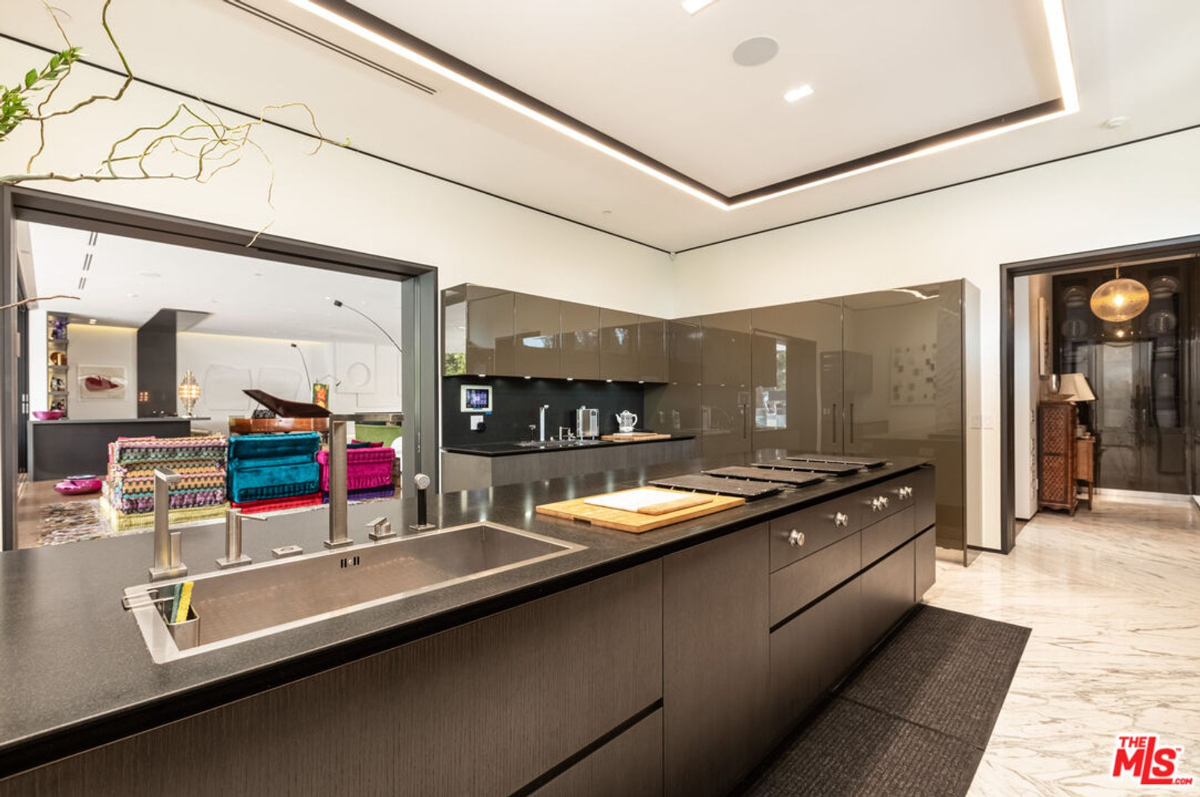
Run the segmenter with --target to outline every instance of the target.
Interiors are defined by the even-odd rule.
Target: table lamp
[[[1083,373],[1071,373],[1061,375],[1059,392],[1062,399],[1074,403],[1095,401],[1096,397]],[[1080,423],[1077,432],[1077,436],[1085,436],[1088,432],[1086,424]]]

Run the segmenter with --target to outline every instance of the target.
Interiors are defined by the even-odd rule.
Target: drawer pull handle
[[[887,508],[890,503],[890,499],[885,496],[881,496],[879,499],[883,508]]]
[[[788,536],[788,543],[793,547],[801,547],[805,541],[805,535],[797,529],[792,529]]]
[[[878,512],[882,510],[884,506],[882,497],[876,497],[872,498],[871,502],[871,506],[872,512]]]
[[[849,517],[845,513],[837,512],[834,517],[834,523],[836,527],[847,527],[849,522]]]
[[[913,488],[909,486],[905,486],[900,488],[898,492],[899,498],[903,499],[907,499],[913,497]]]

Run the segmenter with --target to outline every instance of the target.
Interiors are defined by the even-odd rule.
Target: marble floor
[[[1160,734],[1161,743],[1184,747],[1178,774],[1195,776],[1200,785],[1200,512],[1190,502],[1168,504],[1122,501],[1097,496],[1094,512],[1081,509],[1074,517],[1043,511],[1023,528],[1012,555],[982,554],[968,570],[947,561],[938,561],[938,583],[925,597],[930,604],[1031,627],[1033,633],[969,795],[1104,795],[1155,792],[1110,777],[1116,735],[1131,732]]]

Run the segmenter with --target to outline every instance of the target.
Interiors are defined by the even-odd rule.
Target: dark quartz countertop
[[[491,457],[563,451],[586,450],[603,447],[639,445],[671,442],[694,439],[694,435],[674,435],[669,439],[661,438],[655,439],[618,441],[590,440],[585,442],[571,441],[561,445],[554,441],[544,443],[524,445],[512,442],[504,443],[492,443],[472,445],[446,445],[441,448],[444,452]]]
[[[752,455],[737,455],[431,496],[430,520],[442,527],[487,520],[587,546],[584,550],[164,664],[154,664],[133,618],[120,607],[123,588],[147,582],[153,535],[149,533],[4,553],[0,562],[0,775],[5,776],[325,670],[641,563],[819,501],[912,470],[927,460],[893,457],[885,467],[827,481],[638,536],[536,515],[538,504],[637,486],[651,479],[751,461]],[[308,551],[321,551],[327,509],[279,516],[247,529],[243,548],[256,562],[269,561],[272,547],[298,542]],[[183,557],[194,575],[215,570],[214,560],[224,552],[222,526],[184,528]],[[363,518],[379,514],[379,503],[351,505],[351,537],[367,543]],[[403,528],[416,518],[415,498],[392,502],[394,528]],[[759,451],[759,459],[774,459],[786,452]]]

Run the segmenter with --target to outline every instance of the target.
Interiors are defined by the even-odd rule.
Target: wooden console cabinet
[[[1053,509],[1066,510],[1073,515],[1077,508],[1076,487],[1076,440],[1077,410],[1074,403],[1062,401],[1044,401],[1039,404],[1039,493],[1039,509]]]

